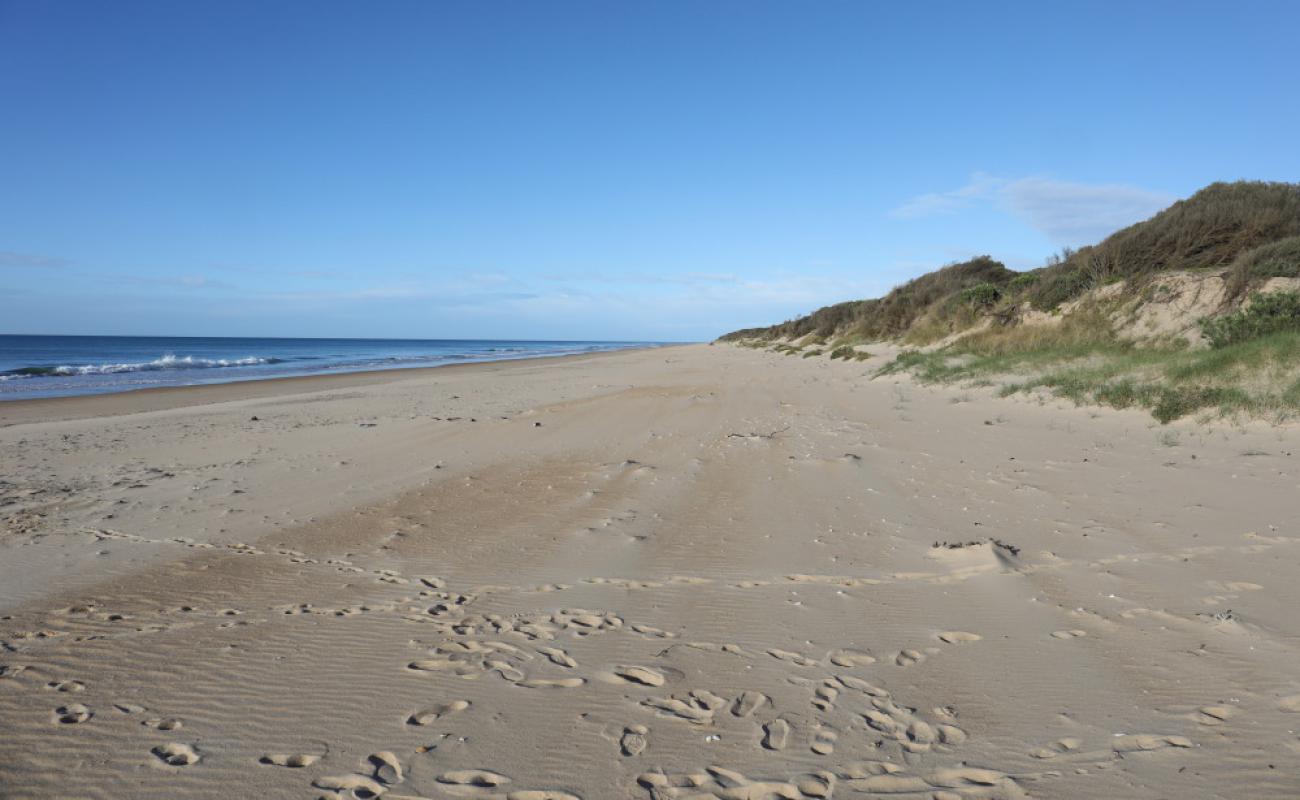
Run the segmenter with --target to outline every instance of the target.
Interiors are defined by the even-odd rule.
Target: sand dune
[[[125,396],[0,409],[0,797],[353,797],[551,800],[622,798],[1279,798],[1300,796],[1300,581],[1294,429],[1154,427],[1146,414],[1082,409],[869,377],[878,362],[830,363],[726,347],[696,346],[562,360],[170,392],[133,402]]]

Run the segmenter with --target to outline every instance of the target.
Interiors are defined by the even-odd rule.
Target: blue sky
[[[826,303],[867,296],[949,261],[986,252],[1017,268],[1036,266],[1060,246],[1088,243],[1218,179],[1300,179],[1300,81],[1294,56],[1300,13],[1297,3],[637,2],[60,2],[0,0],[0,333],[705,339],[737,327],[776,322]]]

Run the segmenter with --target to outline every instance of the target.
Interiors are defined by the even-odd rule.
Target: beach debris
[[[969,547],[976,547],[987,543],[996,548],[1004,550],[1014,556],[1020,553],[1019,547],[996,538],[990,538],[983,540],[974,540],[961,542],[935,541],[932,545],[932,549],[961,549]]]
[[[738,433],[734,432],[727,435],[727,438],[739,438],[749,440],[769,440],[773,439],[790,428],[790,424],[768,433],[755,432],[745,433]]]

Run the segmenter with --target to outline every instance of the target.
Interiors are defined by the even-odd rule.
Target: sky
[[[457,338],[707,340],[734,328],[775,323],[832,302],[879,295],[898,283],[949,262],[987,253],[1016,269],[1035,268],[1060,247],[1091,243],[1219,179],[1300,180],[1300,76],[1294,56],[1300,4],[1293,2],[788,2],[707,0],[636,2],[325,2],[0,0],[0,333]]]

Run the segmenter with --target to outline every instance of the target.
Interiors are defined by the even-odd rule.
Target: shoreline
[[[162,386],[89,394],[0,400],[0,427],[36,422],[116,416],[233,401],[274,397],[294,391],[310,392],[354,388],[392,382],[406,378],[416,379],[437,372],[441,373],[504,367],[539,362],[554,363],[592,359],[627,353],[688,347],[699,343],[672,343],[588,353],[511,358],[486,361],[328,373],[238,379],[225,382],[178,386]]]

